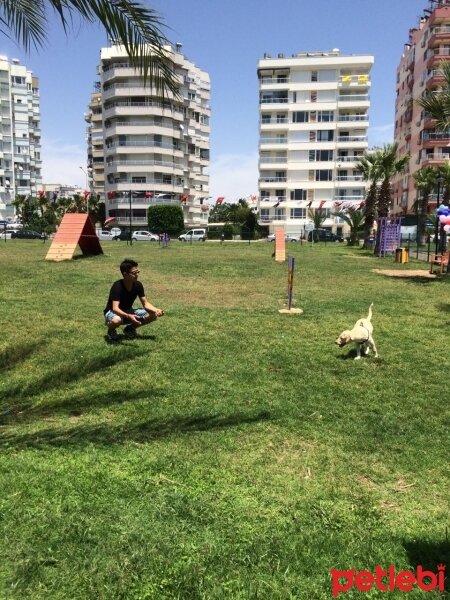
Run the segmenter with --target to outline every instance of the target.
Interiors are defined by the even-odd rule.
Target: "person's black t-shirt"
[[[124,284],[124,279],[115,282],[111,288],[107,304],[104,310],[104,315],[110,310],[112,310],[112,301],[119,301],[119,308],[126,312],[132,309],[132,306],[136,298],[145,296],[143,284],[139,281],[134,281],[130,291],[127,290]]]

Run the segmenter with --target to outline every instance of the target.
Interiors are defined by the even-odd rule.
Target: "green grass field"
[[[2,325],[0,348],[0,598],[21,600],[332,599],[330,568],[374,571],[376,565],[410,570],[445,563],[449,572],[449,517],[448,420],[450,328],[450,277],[432,280],[416,276],[397,278],[375,273],[371,269],[427,269],[426,263],[397,264],[342,245],[312,246],[288,245],[288,252],[295,256],[294,305],[305,310],[301,316],[278,314],[286,301],[287,265],[274,263],[271,243],[181,244],[175,241],[166,249],[150,244],[102,243],[106,255],[60,263],[44,261],[49,244],[14,240],[0,245]],[[120,277],[118,265],[125,256],[137,259],[148,298],[168,314],[141,331],[140,339],[107,345],[102,313],[111,283]],[[374,335],[380,356],[354,361],[355,350],[334,345],[337,335],[367,313],[369,303],[374,302]],[[410,593],[349,590],[339,598],[449,598],[449,592],[423,592],[415,587]]]

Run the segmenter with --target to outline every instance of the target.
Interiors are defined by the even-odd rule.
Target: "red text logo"
[[[424,591],[431,591],[436,589],[440,591],[445,591],[445,565],[441,564],[437,566],[437,573],[423,569],[419,564],[415,573],[411,571],[399,571],[397,574],[394,566],[389,566],[387,571],[377,564],[374,573],[365,570],[357,572],[353,569],[342,571],[331,569],[330,571],[332,578],[332,592],[334,597],[349,590],[354,587],[361,591],[370,591],[374,586],[381,591],[390,591],[399,590],[405,592],[411,591],[415,586]]]

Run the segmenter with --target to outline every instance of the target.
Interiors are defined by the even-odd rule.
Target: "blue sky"
[[[258,104],[257,63],[266,51],[273,56],[281,52],[287,56],[303,51],[339,49],[344,54],[370,54],[375,56],[372,78],[369,145],[379,145],[392,141],[396,70],[409,29],[417,25],[419,16],[428,5],[427,0],[289,0],[156,0],[148,4],[160,12],[167,26],[166,33],[171,42],[182,42],[184,55],[210,74],[212,90],[210,193],[212,197],[223,196],[231,200],[257,193]],[[18,58],[40,78],[43,175],[44,182],[85,185],[85,176],[79,167],[86,165],[86,124],[83,117],[95,80],[100,48],[107,45],[106,36],[100,28],[75,22],[74,32],[66,38],[60,26],[52,22],[49,41],[44,49],[27,54],[4,37],[0,37],[0,54]]]

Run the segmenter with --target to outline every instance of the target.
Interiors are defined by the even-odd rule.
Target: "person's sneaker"
[[[136,338],[137,334],[136,333],[136,329],[135,327],[131,325],[127,325],[124,329],[124,333],[128,339],[132,339]]]
[[[107,334],[108,341],[112,342],[116,342],[119,341],[119,337],[116,331],[114,330],[109,330]]]

